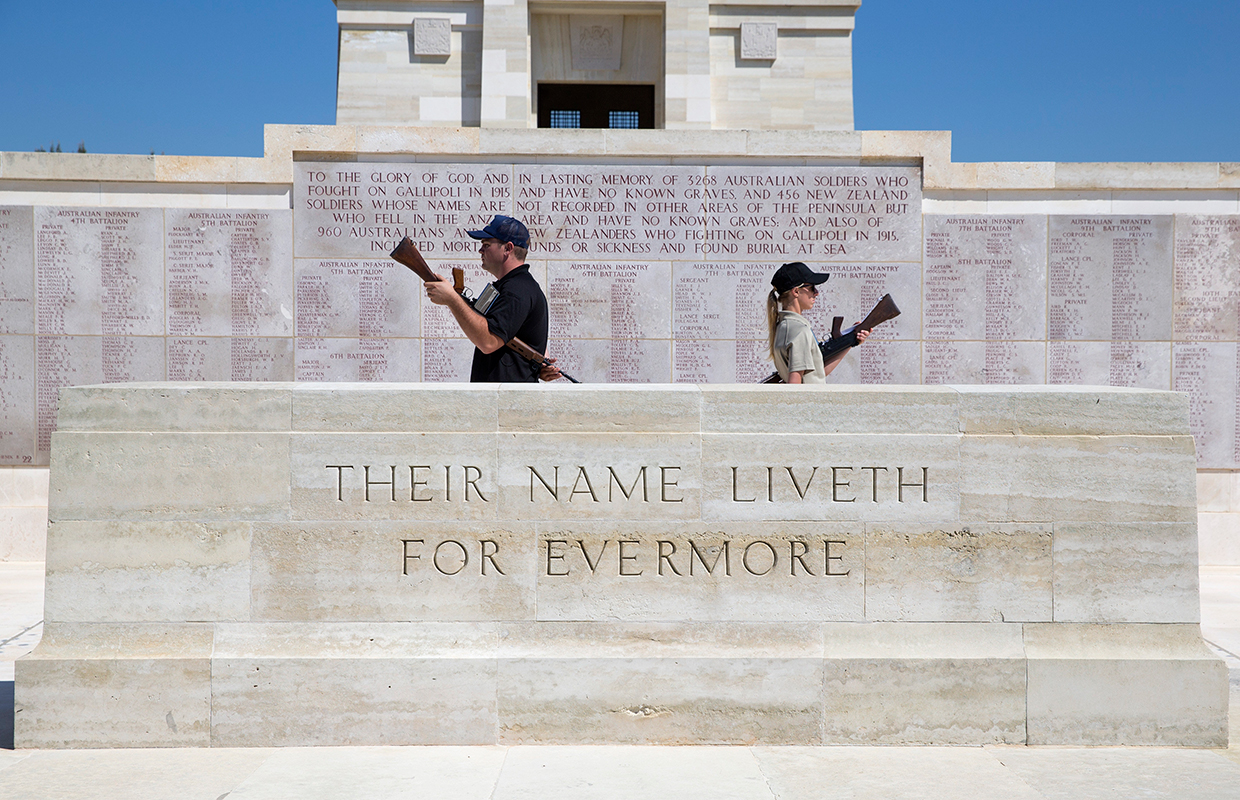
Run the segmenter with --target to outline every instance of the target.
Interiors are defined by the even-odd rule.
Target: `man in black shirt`
[[[480,241],[480,252],[483,268],[498,279],[493,284],[498,296],[484,314],[478,313],[446,280],[425,283],[428,298],[435,304],[447,306],[465,334],[475,346],[471,374],[471,382],[537,382],[540,368],[504,345],[515,336],[539,352],[545,352],[548,338],[548,307],[545,295],[525,264],[529,245],[529,234],[525,225],[514,218],[498,215],[481,231],[467,231],[468,235]]]

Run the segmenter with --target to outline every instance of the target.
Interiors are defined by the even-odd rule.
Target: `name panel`
[[[32,238],[33,210],[29,207],[0,207],[0,334],[34,334],[35,280]]]

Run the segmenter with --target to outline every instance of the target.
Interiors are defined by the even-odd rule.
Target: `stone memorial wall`
[[[385,255],[403,235],[411,235],[435,270],[462,267],[474,293],[489,281],[465,232],[504,212],[526,220],[535,239],[529,263],[549,296],[552,354],[575,376],[592,383],[752,383],[767,375],[764,301],[773,269],[787,260],[803,260],[833,274],[811,322],[824,335],[837,312],[851,323],[888,291],[904,311],[839,366],[832,381],[891,384],[1095,384],[1186,391],[1202,469],[1240,469],[1240,346],[1240,215],[923,214],[919,167],[894,167],[350,162],[295,162],[291,211],[7,206],[0,214],[0,465],[45,465],[61,386],[135,380],[455,381],[467,380],[470,347],[447,312],[426,302],[415,277]]]
[[[315,385],[271,382],[228,385],[192,383],[77,387],[64,392],[51,466],[45,632],[37,650],[16,663],[17,747],[284,746],[434,744],[1136,744],[1220,747],[1227,742],[1227,667],[1200,639],[1195,468],[1186,397],[1166,391],[1102,387],[814,387],[788,392],[760,386]]]

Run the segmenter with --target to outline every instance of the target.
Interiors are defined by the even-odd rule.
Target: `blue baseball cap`
[[[488,225],[481,230],[467,231],[468,235],[475,239],[494,239],[504,243],[512,243],[515,247],[529,248],[529,233],[527,227],[517,219],[502,215],[496,215]]]

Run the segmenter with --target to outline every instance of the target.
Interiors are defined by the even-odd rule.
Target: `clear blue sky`
[[[853,49],[857,129],[953,130],[953,156],[956,161],[1240,161],[1240,0],[1185,0],[1175,3],[1134,0],[866,0],[859,11]],[[220,0],[195,3],[143,0],[33,2],[29,0],[0,0],[0,150],[32,150],[58,140],[67,152],[83,140],[90,152],[208,155],[261,155],[263,123],[334,123],[336,38],[335,5],[329,0]]]

